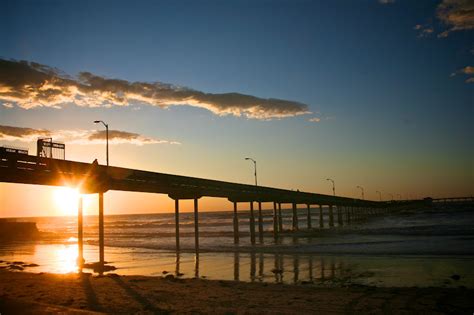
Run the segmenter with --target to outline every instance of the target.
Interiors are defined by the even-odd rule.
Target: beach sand
[[[68,274],[64,275],[41,273],[15,272],[0,270],[0,311],[1,315],[14,314],[48,314],[63,313],[80,314],[93,312],[134,314],[169,313],[255,314],[270,313],[286,314],[337,313],[354,314],[389,313],[471,314],[474,309],[474,290],[463,288],[381,288],[360,286],[338,287],[317,287],[310,284],[290,285],[195,279],[177,279],[170,275],[166,277],[122,276],[111,274],[104,276],[93,276],[89,274]]]

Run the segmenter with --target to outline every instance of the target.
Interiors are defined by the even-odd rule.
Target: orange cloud
[[[470,30],[474,29],[474,2],[471,0],[443,0],[443,2],[438,6],[437,11],[437,16],[443,23],[449,27],[447,30],[438,35],[440,37],[447,37],[450,33],[455,31]]]
[[[257,119],[269,119],[291,117],[310,113],[306,104],[292,101],[271,98],[267,99],[236,93],[225,93],[219,94],[207,93],[160,82],[130,82],[125,80],[105,78],[88,72],[81,72],[77,78],[73,78],[47,66],[32,62],[5,60],[0,59],[0,101],[9,104],[15,104],[20,107],[26,109],[38,107],[49,107],[60,108],[66,104],[74,104],[78,106],[93,107],[128,106],[142,103],[163,108],[182,105],[192,106],[206,109],[217,115],[227,115],[242,116]]]

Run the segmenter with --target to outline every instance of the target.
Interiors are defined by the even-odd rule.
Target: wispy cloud
[[[0,59],[0,100],[8,104],[12,103],[22,108],[27,109],[38,107],[49,107],[60,108],[67,104],[74,104],[78,106],[93,107],[128,106],[142,103],[163,108],[171,106],[187,105],[206,109],[217,115],[231,115],[259,119],[270,119],[291,117],[310,113],[306,104],[292,101],[271,98],[267,99],[236,93],[212,94],[160,82],[131,82],[124,80],[107,78],[87,72],[82,72],[76,77],[69,76],[56,69],[33,62]]]
[[[312,122],[317,123],[321,121],[321,118],[317,117],[314,117],[307,120],[310,122]]]
[[[468,76],[468,78],[464,81],[467,83],[474,83],[474,66],[467,66],[463,68],[462,68],[451,74],[451,76],[455,76],[459,74]]]
[[[106,131],[74,130],[58,130],[52,131],[44,129],[37,129],[0,125],[0,140],[7,141],[13,141],[32,142],[41,137],[51,137],[56,140],[68,143],[81,144],[94,144],[105,143],[106,139]],[[136,145],[155,144],[178,144],[180,142],[157,139],[144,136],[136,133],[114,130],[109,130],[109,144],[132,144]]]
[[[381,4],[391,4],[395,3],[395,0],[379,0],[377,1]]]
[[[433,34],[434,30],[432,26],[428,24],[423,25],[419,24],[417,24],[416,26],[415,24],[414,30],[418,31],[418,36],[419,38],[431,36],[429,35]]]
[[[470,30],[474,29],[474,1],[470,0],[443,0],[443,2],[438,5],[436,13],[439,20],[445,24],[448,28],[448,29],[439,34],[438,37],[447,37],[451,33],[457,31]]]

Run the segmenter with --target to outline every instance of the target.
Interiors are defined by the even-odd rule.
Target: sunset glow
[[[61,214],[67,216],[77,215],[78,207],[78,202],[80,195],[78,190],[76,189],[65,187],[60,187],[55,189],[53,194],[54,196],[55,205]]]

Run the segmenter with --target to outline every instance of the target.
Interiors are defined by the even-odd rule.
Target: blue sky
[[[472,194],[474,185],[473,154],[473,83],[467,83],[469,76],[460,70],[473,65],[473,29],[453,31],[444,39],[436,36],[451,27],[436,15],[442,1],[395,1],[385,4],[375,0],[354,1],[3,1],[0,13],[0,58],[31,61],[56,68],[73,77],[83,70],[108,78],[145,82],[164,82],[209,93],[235,92],[262,98],[275,98],[307,104],[312,114],[268,120],[218,115],[205,109],[188,106],[174,106],[164,109],[137,102],[125,107],[91,108],[65,104],[61,110],[45,107],[28,109],[0,106],[0,125],[54,130],[98,128],[90,122],[96,119],[106,119],[113,128],[182,144],[115,145],[111,149],[111,162],[116,165],[239,182],[252,182],[252,171],[243,157],[252,156],[258,159],[262,185],[330,193],[331,189],[325,178],[334,177],[341,195],[357,196],[356,184],[366,187],[366,196],[376,199],[375,190],[412,197]],[[68,145],[68,158],[89,161],[96,157],[103,159],[102,145]],[[34,142],[0,139],[0,144],[34,147]],[[422,29],[433,30],[421,37]],[[316,117],[320,122],[307,121]]]

